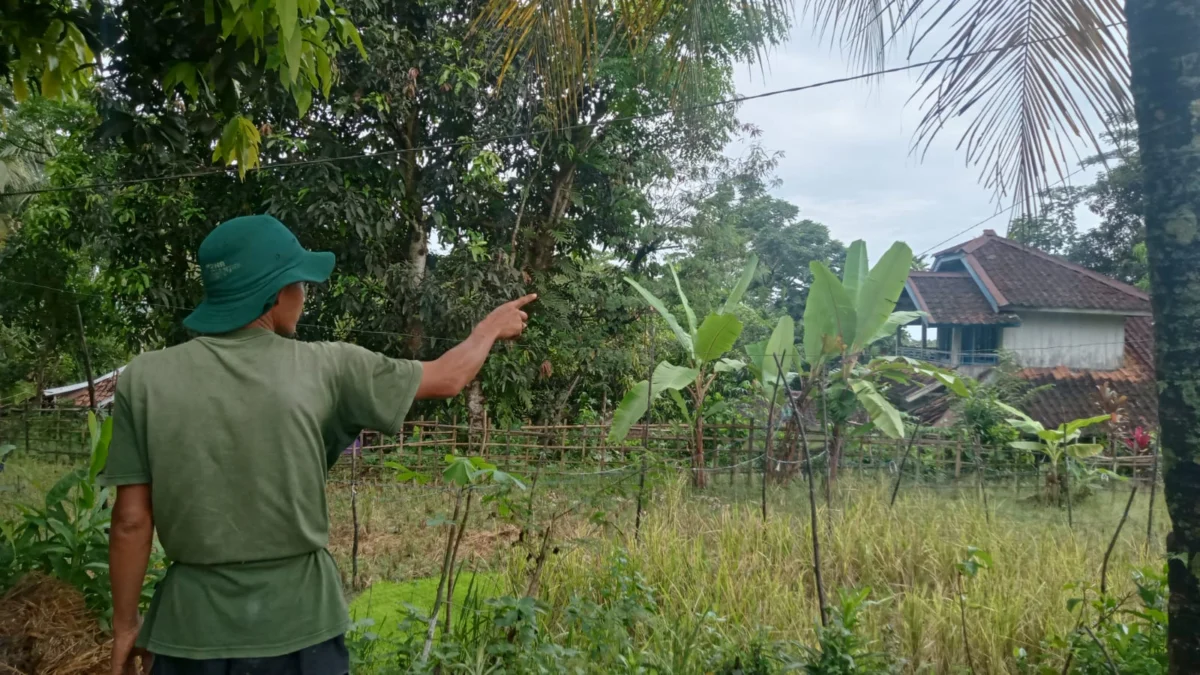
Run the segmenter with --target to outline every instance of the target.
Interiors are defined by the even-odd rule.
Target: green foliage
[[[662,300],[629,277],[625,279],[670,326],[680,346],[689,358],[691,367],[677,366],[663,360],[656,367],[651,380],[640,381],[630,389],[616,409],[609,435],[611,441],[619,442],[625,438],[629,430],[645,413],[652,400],[664,391],[676,391],[690,387],[695,408],[694,420],[701,421],[707,391],[717,373],[731,371],[734,365],[730,360],[720,360],[736,343],[744,327],[737,317],[730,314],[709,314],[699,328],[695,328],[695,316],[673,269],[672,274],[681,303],[687,314],[690,330],[684,330]],[[737,305],[758,265],[757,257],[752,255],[743,272],[725,302],[726,307]]]
[[[817,627],[818,647],[803,647],[808,662],[801,665],[802,672],[811,675],[883,675],[901,672],[899,663],[885,652],[873,651],[870,644],[859,633],[863,610],[877,603],[869,601],[871,588],[853,590],[839,589],[839,603],[827,609],[829,613],[829,625]]]
[[[869,589],[840,593],[839,605],[830,608],[831,625],[819,629],[817,646],[757,639],[745,644],[730,639],[725,632],[726,619],[710,611],[700,611],[674,622],[662,615],[661,590],[651,586],[627,556],[617,555],[610,566],[600,570],[554,614],[562,628],[552,631],[547,628],[550,608],[533,598],[493,594],[486,583],[472,584],[455,605],[461,609],[450,633],[441,633],[428,662],[420,666],[421,641],[415,630],[424,620],[430,587],[436,588],[435,580],[427,580],[426,593],[414,602],[415,592],[395,601],[391,608],[376,605],[389,600],[379,596],[360,596],[351,608],[371,604],[371,616],[389,616],[387,629],[377,629],[377,622],[360,619],[347,640],[357,672],[374,673],[415,672],[493,672],[720,673],[724,675],[764,675],[797,671],[823,675],[896,673],[894,661],[861,636],[863,613],[872,606]]]
[[[6,47],[0,54],[0,75],[9,75],[17,102],[28,99],[30,82],[39,83],[42,96],[52,99],[75,99],[94,86],[95,63],[105,61],[105,81],[99,88],[115,105],[106,122],[106,134],[121,135],[158,114],[177,120],[182,116],[174,107],[177,100],[193,111],[227,121],[224,129],[217,137],[212,159],[238,165],[240,175],[259,163],[256,126],[240,112],[261,93],[266,80],[276,78],[294,101],[301,118],[307,113],[315,92],[328,96],[337,75],[333,61],[344,47],[354,47],[363,58],[367,57],[359,32],[343,8],[328,0],[275,0],[255,3],[244,0],[206,0],[194,3],[150,2],[133,5],[98,3],[87,10],[59,0],[36,0],[0,25]]]
[[[112,611],[108,561],[108,534],[111,517],[110,491],[97,485],[97,477],[105,464],[112,433],[112,418],[99,421],[89,412],[88,425],[91,442],[90,460],[87,467],[73,470],[62,476],[48,492],[41,505],[19,505],[21,516],[15,523],[0,523],[0,588],[8,588],[27,573],[42,573],[67,582],[80,589],[88,605],[105,622],[110,621]],[[142,594],[143,603],[148,601],[154,586],[161,578],[163,570],[161,553],[155,548]]]
[[[867,256],[865,244],[855,241],[848,254],[845,274],[851,281],[840,280],[823,263],[814,260],[811,264],[814,282],[809,301],[805,308],[805,359],[815,368],[823,365],[826,360],[837,356],[854,361],[865,348],[885,335],[879,335],[882,328],[888,324],[909,272],[912,256],[911,248],[897,241],[873,268],[865,273]],[[898,317],[893,325],[900,325]]]
[[[1123,675],[1164,675],[1169,672],[1167,650],[1169,592],[1165,567],[1160,569],[1139,569],[1132,573],[1136,593],[1123,597],[1096,593],[1094,597],[1088,597],[1095,589],[1086,585],[1072,585],[1070,589],[1083,592],[1067,600],[1067,611],[1079,615],[1079,623],[1076,629],[1065,635],[1054,635],[1042,641],[1040,653],[1032,657],[1023,649],[1016,650],[1017,671],[1025,675],[1056,675],[1063,670],[1057,661],[1071,658],[1071,673],[1082,675],[1110,675],[1114,668]]]

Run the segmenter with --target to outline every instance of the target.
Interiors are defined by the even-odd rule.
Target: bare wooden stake
[[[1147,545],[1150,550],[1154,550],[1154,537],[1153,533],[1154,521],[1154,512],[1158,474],[1159,451],[1157,438],[1151,445],[1152,461],[1151,482],[1149,500],[1149,506],[1147,526]]]
[[[1100,583],[1100,589],[1101,595],[1106,594],[1107,584],[1107,574],[1110,557],[1114,549],[1122,529],[1128,517],[1132,505],[1138,489],[1135,483],[1132,488],[1122,516],[1115,531],[1104,556],[1101,570]]]
[[[984,472],[985,474],[986,465],[983,459],[981,443],[977,437],[973,437],[973,445],[978,479],[978,483],[985,513],[985,521],[990,526],[990,511]]]
[[[1061,476],[1062,482],[1065,492],[1068,516],[1068,520],[1069,528],[1073,528],[1073,503],[1071,491],[1070,474],[1070,456],[1063,456],[1063,464],[1064,470]]]
[[[907,462],[910,453],[916,440],[917,435],[920,429],[919,423],[915,423],[909,442],[901,461],[894,487],[892,493],[889,506],[893,508],[897,497],[903,475],[903,471]]]
[[[828,625],[827,606],[824,589],[820,551],[818,517],[816,508],[815,481],[815,473],[812,471],[807,437],[796,398],[793,395],[789,384],[785,381],[786,394],[794,415],[798,422],[803,462],[808,471],[808,493],[810,505],[810,524],[813,554],[813,560],[814,580],[817,591],[821,622],[823,627]],[[780,361],[779,370],[784,370]],[[810,375],[810,390],[813,385]]]
[[[358,563],[359,541],[359,523],[357,509],[357,457],[361,443],[355,443],[351,449],[351,476],[350,487],[353,531],[352,546],[352,582],[350,587],[354,590],[358,590]]]
[[[636,507],[635,530],[635,542],[640,542],[640,528],[642,517],[647,466],[647,456],[649,451],[650,424],[652,419],[653,393],[653,378],[655,367],[656,354],[655,331],[656,324],[652,322],[650,331],[651,341],[649,372],[647,383],[647,409],[644,417],[643,438],[643,451],[641,459],[638,494]]]
[[[85,374],[86,378],[89,398],[89,408],[94,415],[98,412],[98,403],[96,399],[96,392],[92,369],[89,347],[88,346],[82,312],[78,303],[75,306],[76,311],[80,336]]]
[[[773,388],[768,412],[767,429],[767,435],[762,464],[761,507],[762,518],[765,524],[768,516],[767,505],[767,485],[769,468],[769,463],[771,459],[774,440],[774,425],[776,401],[778,397],[779,380],[784,378],[783,367],[778,355],[774,355],[778,364],[777,376]]]

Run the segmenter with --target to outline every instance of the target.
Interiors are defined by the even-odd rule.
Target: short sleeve
[[[128,393],[128,377],[119,379],[113,405],[113,430],[107,462],[99,478],[101,484],[107,486],[146,484],[151,482],[147,453],[145,445],[137,430],[139,426],[135,417],[136,414]]]
[[[422,377],[421,362],[390,358],[357,346],[343,343],[338,345],[337,354],[338,409],[343,428],[355,432],[366,429],[389,434],[398,433],[413,402]]]

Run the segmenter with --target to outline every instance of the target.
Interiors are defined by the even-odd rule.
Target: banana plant
[[[1023,412],[1009,405],[1000,402],[996,404],[1005,412],[1012,416],[1007,420],[1010,425],[1025,434],[1037,437],[1038,441],[1019,440],[1010,442],[1010,447],[1030,453],[1044,453],[1050,461],[1050,473],[1047,477],[1047,494],[1052,500],[1057,501],[1059,490],[1063,483],[1060,465],[1065,458],[1078,461],[1098,455],[1104,450],[1104,445],[1099,443],[1079,443],[1083,428],[1109,421],[1110,415],[1102,415],[1089,418],[1080,418],[1062,424],[1055,428],[1049,429]]]
[[[746,364],[725,356],[733,347],[743,330],[743,324],[733,313],[754,277],[758,261],[756,256],[752,256],[719,312],[710,313],[698,326],[696,316],[673,268],[669,267],[687,324],[686,328],[658,297],[630,278],[624,279],[670,327],[685,355],[687,365],[676,365],[664,360],[657,364],[650,380],[643,380],[635,384],[625,396],[615,411],[609,437],[610,442],[622,442],[636,421],[643,417],[649,405],[663,393],[670,392],[682,399],[681,391],[689,392],[694,410],[689,416],[694,432],[693,462],[696,467],[703,466],[704,458],[703,430],[707,392],[718,374],[738,370]],[[704,487],[704,472],[693,473],[697,487]]]
[[[874,267],[869,267],[865,242],[857,240],[849,247],[841,280],[821,261],[811,261],[810,266],[813,278],[804,313],[804,354],[813,382],[822,382],[828,374],[829,384],[821,389],[824,407],[836,400],[836,409],[851,413],[833,419],[830,478],[836,478],[837,463],[840,459],[840,439],[850,415],[859,406],[866,411],[873,425],[888,437],[897,438],[904,436],[904,426],[899,412],[887,399],[882,389],[890,381],[900,382],[917,375],[935,377],[957,393],[966,389],[955,374],[907,359],[900,358],[877,360],[865,365],[861,362],[874,343],[894,335],[899,328],[923,316],[922,312],[894,311],[911,267],[912,251],[905,243],[895,242]]]

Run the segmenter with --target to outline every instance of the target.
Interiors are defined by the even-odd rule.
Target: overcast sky
[[[978,168],[965,166],[965,155],[955,149],[962,127],[945,129],[922,161],[910,152],[914,131],[921,116],[917,103],[907,101],[916,88],[917,69],[868,82],[845,83],[743,103],[738,113],[741,121],[754,124],[764,132],[758,140],[766,149],[784,152],[776,176],[783,181],[774,194],[799,206],[802,216],[824,223],[842,243],[864,238],[873,261],[895,240],[906,241],[917,254],[996,212],[990,191],[980,185]],[[819,45],[805,26],[795,27],[791,41],[771,55],[766,72],[741,66],[735,75],[739,95],[747,95],[850,75],[843,56]],[[950,244],[979,235],[986,226],[1004,235],[1008,221],[1007,213],[954,239]],[[741,154],[745,144],[736,142],[726,150],[732,157]],[[1079,225],[1090,224],[1085,215]]]

